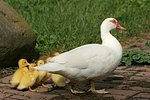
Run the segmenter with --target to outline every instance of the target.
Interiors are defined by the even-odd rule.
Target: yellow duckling
[[[53,86],[57,87],[55,86],[62,87],[66,86],[66,78],[61,75],[57,74],[52,74],[51,77],[55,85]]]
[[[41,82],[42,86],[44,86],[44,84],[42,80],[46,74],[46,71],[38,71],[38,76],[36,81],[36,85],[38,82]],[[39,60],[37,63],[38,66],[44,65],[44,61],[43,60]]]
[[[17,85],[15,86],[19,85],[21,79],[23,75],[27,72],[28,72],[28,68],[25,66],[29,65],[29,64],[26,59],[20,59],[18,62],[19,68],[20,69],[16,70],[17,71],[13,74],[11,82],[12,85]]]
[[[29,71],[25,74],[23,76],[21,79],[19,86],[16,88],[19,90],[25,89],[29,89],[29,91],[35,91],[37,90],[32,90],[31,88],[34,84],[35,83],[38,76],[38,71],[33,69],[30,69],[31,68],[36,66],[36,64],[35,63],[31,63],[29,66]]]
[[[53,57],[49,57],[46,59],[46,63],[50,62],[50,59]]]
[[[41,81],[42,82],[42,86],[45,87],[49,87],[46,85],[44,85],[44,81],[45,81],[51,77],[51,73],[47,72],[46,73],[46,74]],[[48,57],[46,61],[47,64],[52,57]]]
[[[57,74],[52,74],[51,77],[55,85],[53,86],[57,87],[55,86],[62,87],[66,86],[66,78],[61,75]],[[57,52],[55,52],[54,55],[55,56],[59,55],[59,53]]]
[[[59,55],[60,53],[59,52],[55,52],[54,55],[55,56]]]

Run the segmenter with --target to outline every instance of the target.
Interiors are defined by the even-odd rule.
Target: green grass
[[[100,34],[99,27],[101,23],[104,19],[108,17],[112,17],[116,18],[121,25],[127,29],[127,31],[117,30],[113,30],[111,33],[121,42],[125,41],[128,37],[133,37],[138,36],[139,33],[143,33],[143,34],[149,30],[150,30],[150,23],[149,25],[150,19],[150,1],[148,0],[5,0],[8,4],[16,10],[30,25],[34,30],[36,34],[37,38],[37,41],[34,54],[36,55],[36,52],[39,52],[41,56],[42,55],[48,55],[53,51],[58,51],[61,49],[65,50],[69,50],[76,47],[84,44],[93,43],[99,43],[101,42],[100,38]]]

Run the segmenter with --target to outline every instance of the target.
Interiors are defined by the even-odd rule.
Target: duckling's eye
[[[26,64],[26,62],[23,63]]]

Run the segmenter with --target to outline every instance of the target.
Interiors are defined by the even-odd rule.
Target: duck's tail
[[[66,68],[65,66],[58,63],[54,63],[48,62],[50,63],[47,63],[41,66],[33,67],[33,69],[37,70],[46,71],[51,73],[55,73],[58,74],[59,73],[67,70],[67,66]]]

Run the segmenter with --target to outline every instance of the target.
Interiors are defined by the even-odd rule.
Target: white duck
[[[94,93],[107,93],[104,89],[102,90],[95,90],[94,82],[103,80],[113,72],[119,63],[122,58],[122,49],[121,45],[115,37],[110,34],[110,30],[118,28],[117,29],[127,30],[126,29],[120,26],[116,19],[112,18],[106,18],[102,23],[100,29],[101,31],[102,45],[98,44],[89,44],[81,46],[52,58],[51,60],[50,58],[50,62],[42,66],[34,67],[35,70],[44,70],[53,73],[62,75],[67,78],[71,81],[71,92],[75,94],[78,93],[83,93],[83,91],[76,90],[74,87],[74,84],[86,84],[90,83],[91,84],[91,88],[92,89],[88,90]]]

